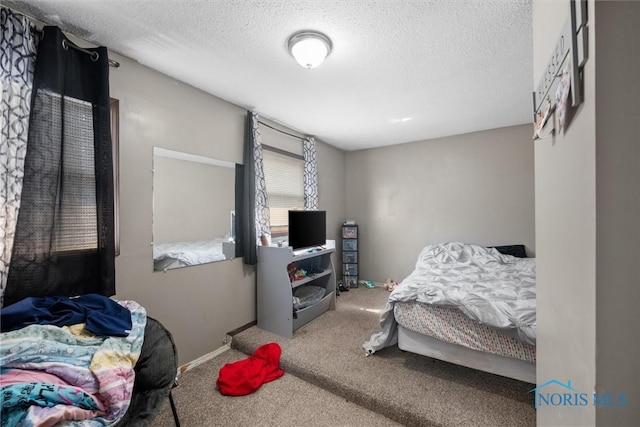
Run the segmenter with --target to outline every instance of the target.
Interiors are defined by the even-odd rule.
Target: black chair
[[[180,427],[180,423],[175,404],[173,398],[171,390],[169,393],[169,399],[175,424],[176,427]],[[172,389],[178,386],[178,382],[176,377]]]
[[[147,425],[156,415],[163,403],[168,396],[176,426],[181,427],[171,391],[178,385],[176,374],[178,367],[177,350],[171,333],[158,321],[148,316],[144,340],[139,359],[135,367],[135,380],[131,402],[128,410],[124,417],[117,423],[117,427],[142,427]]]

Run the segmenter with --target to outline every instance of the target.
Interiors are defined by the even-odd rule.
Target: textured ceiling
[[[258,111],[263,116],[346,150],[391,145],[531,122],[532,62],[531,0],[322,1],[278,0],[193,1],[91,0],[30,0],[3,2],[8,6],[95,44],[107,46],[111,50],[240,106]],[[322,65],[312,70],[301,68],[286,51],[286,41],[291,34],[304,29],[321,31],[332,39],[333,51]]]

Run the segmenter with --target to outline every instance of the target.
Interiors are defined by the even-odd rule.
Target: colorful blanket
[[[71,426],[111,426],[121,419],[129,407],[134,383],[134,367],[140,355],[147,319],[146,310],[135,301],[117,301],[131,311],[132,327],[130,334],[126,337],[96,336],[86,330],[83,324],[61,327],[50,325],[30,325],[17,330],[0,334],[0,388],[2,395],[1,426],[51,426],[62,421]]]

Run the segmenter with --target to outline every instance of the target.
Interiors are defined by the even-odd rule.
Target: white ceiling
[[[234,0],[151,1],[147,0],[30,0],[4,2],[9,7],[118,53],[240,106],[257,111],[263,116],[346,150],[353,150],[435,138],[531,122],[532,112],[532,0],[342,0]],[[305,28],[320,31],[332,39],[333,50],[323,64],[312,70],[301,68],[287,52],[286,43],[289,36]]]

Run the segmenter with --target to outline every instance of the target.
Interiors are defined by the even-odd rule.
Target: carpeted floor
[[[215,385],[219,370],[225,364],[243,359],[248,356],[234,349],[225,352],[213,359],[184,373],[179,380],[180,385],[172,391],[181,427],[243,426],[247,427],[278,426],[308,426],[312,427],[365,425],[375,427],[393,427],[399,424],[379,414],[370,411],[296,377],[289,373],[274,381],[267,383],[250,395],[235,397],[221,395]],[[168,399],[148,427],[171,427],[175,425]]]
[[[231,344],[234,349],[184,374],[174,394],[183,426],[230,425],[393,425],[392,421],[409,426],[535,426],[536,417],[532,396],[526,392],[532,388],[530,384],[470,369],[418,355],[402,352],[396,347],[387,348],[366,358],[362,345],[379,327],[379,312],[385,306],[388,293],[382,288],[358,287],[338,296],[336,311],[329,311],[296,331],[293,338],[286,338],[252,327],[234,336]],[[280,379],[264,385],[258,392],[243,398],[222,397],[215,389],[217,370],[227,361],[239,360],[267,342],[278,342],[282,348],[281,367],[288,373]],[[152,426],[172,426],[172,418],[167,404]]]

